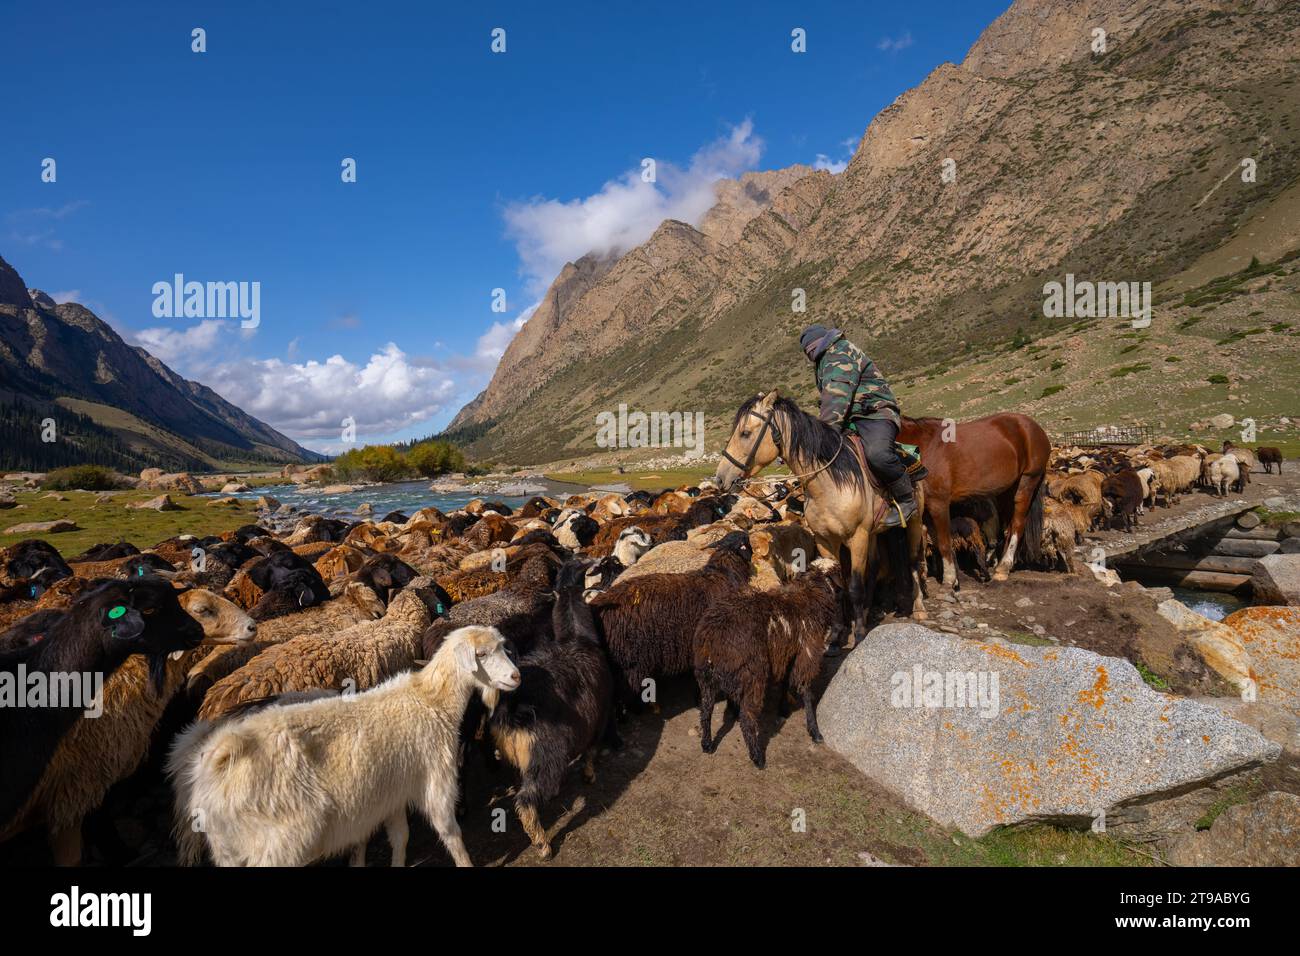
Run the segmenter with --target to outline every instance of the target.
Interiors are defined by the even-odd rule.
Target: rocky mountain
[[[115,331],[85,307],[75,303],[57,304],[41,291],[27,289],[17,271],[0,258],[0,398],[15,411],[5,418],[6,432],[30,430],[30,422],[52,416],[68,442],[86,441],[118,467],[161,465],[199,470],[225,463],[286,462],[322,459],[228,402],[202,384],[184,379],[142,348],[128,345]],[[29,460],[34,455],[56,465],[77,457],[75,449],[37,441],[34,433],[7,435],[7,449],[24,448],[24,467],[41,467],[43,462]],[[0,464],[15,468],[19,465],[0,452]]]
[[[1269,379],[1300,407],[1294,362],[1274,370],[1271,361],[1293,352],[1298,300],[1278,294],[1251,314],[1188,308],[1187,292],[1251,263],[1279,263],[1300,244],[1294,230],[1254,228],[1254,224],[1288,217],[1300,163],[1300,5],[1282,0],[1018,0],[981,35],[961,64],[946,63],[872,119],[848,168],[838,176],[796,167],[718,185],[719,204],[696,225],[666,221],[647,242],[612,261],[580,261],[565,267],[538,310],[509,346],[488,388],[458,415],[449,434],[472,439],[471,452],[509,462],[542,463],[594,453],[595,415],[625,402],[634,409],[705,412],[710,442],[720,438],[744,395],[775,384],[811,401],[810,376],[793,338],[811,320],[842,327],[875,356],[913,412],[958,415],[1009,407],[1027,408],[1057,433],[1126,416],[1183,429],[1215,403],[1262,401],[1236,382]],[[1068,274],[1095,282],[1152,282],[1156,297],[1153,326],[1143,332],[1114,316],[1085,328],[1074,318],[1045,318],[1043,286]],[[1114,406],[1101,398],[1131,388],[1136,396],[1161,394],[1160,408]],[[1288,280],[1294,265],[1237,288],[1242,296]],[[1166,356],[1190,349],[1199,367],[1172,378]],[[1206,393],[1208,372],[1230,379],[1226,394]],[[1238,355],[1240,340],[1218,344],[1238,330],[1257,336]],[[1243,179],[1243,158],[1254,163],[1256,176]],[[802,289],[807,311],[794,311]]]

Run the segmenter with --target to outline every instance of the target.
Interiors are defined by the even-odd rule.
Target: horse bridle
[[[740,469],[742,480],[747,478],[757,453],[768,430],[772,431],[774,443],[779,453],[781,451],[782,437],[778,426],[775,421],[775,409],[771,409],[766,418],[751,410],[745,414],[757,416],[763,424],[743,464],[734,457],[724,448],[721,454],[724,459]]]
[[[763,424],[743,464],[724,448],[720,456],[741,470],[741,481],[747,480],[749,472],[766,432],[771,428],[774,443],[780,454],[783,441],[779,427],[775,420],[775,408],[765,418],[751,410],[745,414],[757,416]],[[841,430],[839,434],[839,444],[834,455],[818,468],[803,474],[790,474],[789,480],[805,480],[829,468],[844,448],[844,434]]]

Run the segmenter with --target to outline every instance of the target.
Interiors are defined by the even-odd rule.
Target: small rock
[[[256,506],[258,510],[275,510],[281,508],[281,503],[276,499],[272,497],[263,495],[257,499]]]
[[[1261,523],[1261,519],[1258,514],[1252,511],[1244,513],[1237,518],[1236,523],[1237,527],[1245,530],[1249,530],[1258,527]]]
[[[1271,511],[1283,511],[1288,510],[1285,498],[1278,496],[1272,496],[1265,499],[1263,503],[1264,507]]]
[[[1289,537],[1282,540],[1279,547],[1279,553],[1286,554],[1296,554],[1300,553],[1300,537]]]
[[[1033,606],[1034,602],[1029,597],[1021,597],[1014,602],[1016,607],[1025,608]]]
[[[142,502],[128,503],[126,508],[136,510],[148,510],[163,511],[180,510],[179,506],[174,503],[166,493]]]

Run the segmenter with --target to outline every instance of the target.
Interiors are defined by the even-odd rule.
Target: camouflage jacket
[[[816,366],[816,380],[820,395],[820,420],[839,428],[848,428],[855,419],[885,419],[899,425],[899,406],[891,390],[873,361],[841,333],[832,337],[831,343],[818,360]]]

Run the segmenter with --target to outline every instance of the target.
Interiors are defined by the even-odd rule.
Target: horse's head
[[[774,408],[779,395],[774,389],[765,395],[761,393],[743,403],[737,413],[730,438],[719,462],[714,479],[720,489],[726,492],[739,481],[755,474],[781,455],[775,437],[776,431],[773,420]]]

